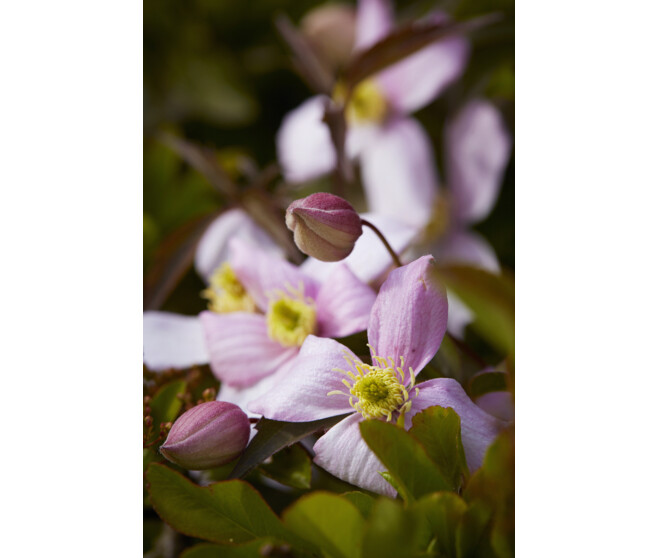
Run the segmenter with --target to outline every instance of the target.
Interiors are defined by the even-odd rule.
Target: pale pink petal
[[[362,236],[358,239],[351,254],[339,263],[347,265],[357,278],[368,283],[377,279],[393,265],[391,257],[381,241],[369,227],[364,227]],[[413,227],[392,218],[372,213],[365,213],[360,216],[374,224],[382,233],[391,245],[394,251],[400,256],[407,248],[420,231],[418,227]],[[300,266],[304,273],[324,282],[339,264],[335,262],[322,262],[313,258],[309,258]]]
[[[391,4],[389,0],[359,0],[357,10],[355,47],[355,51],[363,50],[371,46],[376,42],[383,38],[392,30],[393,24],[393,12]]]
[[[414,112],[424,107],[438,97],[442,91],[463,73],[470,51],[469,44],[463,37],[453,36],[435,43],[404,59],[377,75],[377,80],[381,85],[390,104],[399,112],[405,114]],[[445,20],[443,16],[435,14],[434,20]]]
[[[237,237],[252,245],[259,246],[261,250],[283,258],[283,251],[269,236],[265,231],[252,220],[244,210],[237,208],[225,211],[214,221],[210,225],[200,240],[195,253],[195,267],[200,276],[209,282],[214,271],[229,258],[229,239]]]
[[[411,118],[399,118],[387,124],[375,140],[361,155],[361,170],[369,211],[387,216],[412,226],[421,228],[430,220],[438,191],[438,178],[431,143],[426,133],[418,122]]]
[[[504,421],[514,421],[514,405],[512,395],[509,391],[498,391],[496,392],[489,392],[475,399],[476,404],[487,413]]]
[[[282,167],[284,176],[287,181],[293,183],[306,181],[320,176],[333,170],[336,164],[336,156],[328,128],[322,120],[328,98],[323,96],[315,96],[306,101],[296,109],[286,115],[276,137],[278,159]]]
[[[373,307],[368,328],[368,338],[377,355],[385,358],[392,357],[396,360],[403,356],[406,366],[411,367],[417,373],[431,360],[438,350],[446,330],[448,313],[448,304],[445,291],[431,275],[431,267],[434,263],[432,256],[424,256],[409,264],[392,271],[382,286]]]
[[[318,323],[320,328],[319,335],[326,337],[343,337],[366,329],[371,309],[376,297],[375,292],[366,284],[357,278],[351,270],[345,265],[340,263],[320,288],[316,302]]]
[[[348,396],[340,394],[328,396],[329,392],[336,390],[350,391],[341,381],[348,376],[334,369],[350,369],[344,355],[356,359],[355,355],[341,344],[331,339],[309,335],[305,341],[298,356],[288,368],[284,378],[280,373],[268,393],[258,398],[249,405],[249,410],[274,420],[297,422],[306,422],[338,415],[352,411]]]
[[[447,291],[449,308],[447,329],[451,334],[459,339],[463,339],[464,337],[466,327],[474,320],[474,313],[451,291]]]
[[[462,222],[469,223],[480,221],[490,213],[497,199],[511,150],[511,139],[505,127],[502,116],[492,103],[484,100],[476,100],[470,102],[447,127],[445,140],[446,150],[447,179],[451,191],[454,207],[452,216]]]
[[[246,243],[239,239],[233,239],[230,244],[230,263],[240,281],[262,311],[267,312],[269,299],[279,291],[290,292],[290,289],[298,290],[303,287],[304,296],[316,299],[320,284],[316,280],[306,275],[296,266],[282,259],[261,250],[257,247]]]
[[[143,315],[143,354],[144,362],[149,369],[159,371],[171,368],[186,368],[194,365],[205,364],[209,362],[209,355],[202,326],[197,316],[190,317],[166,312],[146,311]]]
[[[265,377],[275,372],[289,360],[295,357],[298,352],[297,347],[284,347],[268,336],[265,316],[256,314],[238,312],[222,314],[206,311],[200,314],[210,355],[210,363],[212,371],[219,380],[240,388],[250,386]]]
[[[314,462],[335,476],[347,482],[374,492],[394,497],[396,493],[389,483],[385,481],[379,472],[387,471],[387,469],[365,443],[360,433],[359,424],[363,419],[359,413],[355,413],[334,426],[317,441],[313,448],[316,454]]]
[[[456,380],[448,378],[439,378],[420,383],[417,387],[420,393],[413,399],[412,408],[405,417],[405,428],[410,428],[412,424],[411,418],[417,413],[428,407],[436,405],[452,408],[461,418],[461,426],[462,442],[468,467],[472,471],[480,467],[485,453],[500,431],[505,427],[506,423],[486,413],[472,402],[461,386]]]

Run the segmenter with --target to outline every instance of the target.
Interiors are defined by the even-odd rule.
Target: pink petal
[[[366,329],[371,309],[376,297],[375,293],[368,285],[361,281],[343,264],[339,264],[320,288],[316,302],[317,306],[317,317],[320,328],[319,334],[324,337],[343,337]]]
[[[454,216],[462,222],[471,223],[479,221],[488,215],[496,202],[511,150],[511,139],[506,129],[501,115],[494,105],[484,100],[476,100],[470,102],[446,128],[446,153],[447,177],[454,205]]]
[[[447,329],[451,334],[459,339],[463,339],[464,337],[466,327],[473,321],[474,317],[473,313],[452,291],[448,291],[448,300],[449,308]]]
[[[258,398],[249,405],[249,410],[274,420],[298,422],[312,421],[353,411],[346,395],[326,395],[333,390],[348,391],[342,380],[346,376],[335,370],[350,368],[343,356],[348,355],[352,358],[356,358],[354,354],[341,344],[331,339],[316,337],[310,334],[305,341],[298,356],[286,370],[285,379],[282,374],[277,374],[277,381],[266,395]]]
[[[261,250],[282,258],[283,250],[271,239],[267,233],[250,218],[246,212],[238,208],[224,211],[206,230],[197,247],[195,255],[195,267],[200,276],[209,282],[214,271],[229,258],[229,240],[234,237],[240,238],[250,245],[259,246]]]
[[[299,350],[295,347],[287,348],[272,340],[268,336],[265,316],[256,314],[237,312],[222,315],[206,311],[200,314],[210,355],[210,366],[215,376],[223,382],[242,388],[252,385],[263,378],[275,372],[289,360],[295,357]]]
[[[329,172],[335,167],[336,157],[328,127],[322,121],[324,114],[327,98],[323,96],[315,96],[306,101],[296,109],[286,115],[278,132],[276,139],[278,159],[283,169],[283,174],[288,182],[303,182],[320,176]]]
[[[194,365],[205,364],[209,362],[209,356],[202,326],[197,316],[193,317],[164,312],[146,311],[143,316],[143,342],[144,362],[149,369],[159,371],[171,368],[186,368]]]
[[[267,311],[269,298],[275,293],[282,290],[287,292],[291,288],[297,290],[303,287],[305,296],[316,299],[319,288],[319,283],[306,275],[297,267],[282,259],[261,250],[257,247],[246,243],[239,239],[233,239],[230,244],[230,262],[237,276],[247,291],[254,299],[258,307],[263,311]]]
[[[383,38],[390,32],[393,26],[393,12],[391,4],[388,0],[359,0],[357,9],[355,51],[363,50],[373,45],[374,43]]]
[[[392,497],[396,494],[395,490],[383,479],[379,473],[387,470],[367,445],[361,436],[359,424],[363,419],[359,413],[355,413],[334,426],[316,442],[313,448],[316,454],[314,462],[335,476],[347,482],[374,492]]]
[[[447,327],[448,305],[445,291],[429,273],[434,261],[431,256],[424,256],[409,264],[392,271],[382,286],[373,307],[368,328],[368,338],[377,355],[397,359],[403,356],[406,365],[418,373],[436,353],[441,343]]]
[[[490,392],[478,397],[475,401],[476,404],[487,413],[504,421],[514,421],[514,405],[512,395],[509,391],[499,391],[497,392]]]
[[[438,191],[438,181],[432,147],[427,134],[416,120],[409,118],[399,118],[383,127],[381,133],[361,155],[361,170],[369,211],[396,219],[411,226],[422,228],[431,218],[434,204]]]
[[[455,379],[441,378],[431,380],[418,384],[419,394],[413,399],[412,408],[405,417],[405,428],[410,428],[412,424],[411,418],[417,413],[428,407],[436,405],[452,408],[460,416],[461,422],[462,441],[468,466],[472,472],[481,466],[485,452],[506,424],[485,412],[472,402],[461,386]]]
[[[322,262],[313,258],[309,258],[300,266],[304,273],[324,282],[338,265],[345,264],[361,281],[369,283],[377,279],[393,265],[389,254],[381,241],[369,227],[364,227],[362,236],[358,239],[351,254],[339,263]],[[372,213],[365,213],[360,216],[372,223],[381,231],[398,255],[402,254],[419,232],[418,228],[400,222],[392,218]]]
[[[377,80],[384,90],[388,100],[397,111],[403,114],[409,114],[422,108],[437,98],[442,91],[463,73],[470,51],[468,42],[464,38],[455,36],[433,44],[406,58],[377,75]],[[445,16],[436,13],[433,20],[446,20]]]

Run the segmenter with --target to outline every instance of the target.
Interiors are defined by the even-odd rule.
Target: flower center
[[[415,379],[414,371],[409,367],[409,386],[405,386],[404,358],[400,356],[400,366],[396,366],[395,359],[391,357],[385,358],[373,355],[373,360],[377,365],[370,365],[357,361],[346,355],[346,359],[353,371],[338,369],[333,369],[344,374],[351,379],[342,379],[349,392],[338,390],[330,392],[326,395],[344,395],[349,397],[350,405],[366,419],[379,419],[384,418],[388,421],[392,420],[394,413],[399,416],[403,416],[412,407],[408,389],[413,388]],[[417,387],[414,395],[418,394]]]
[[[314,333],[316,329],[316,310],[314,300],[303,297],[303,291],[294,292],[290,289],[293,297],[281,291],[278,298],[270,301],[266,319],[269,337],[284,346],[301,346],[308,335]]]
[[[256,308],[254,300],[247,292],[239,280],[228,262],[226,262],[216,269],[211,278],[210,286],[202,292],[202,296],[209,300],[208,308],[213,311],[219,313],[226,313],[239,311],[250,312],[255,312]]]
[[[386,116],[388,109],[387,102],[375,80],[373,79],[366,79],[358,84],[353,90],[346,108],[345,114],[348,121],[352,123],[359,123],[372,122],[379,123],[383,121]],[[335,86],[333,96],[336,101],[342,103],[345,99],[347,91],[345,86],[340,82]]]

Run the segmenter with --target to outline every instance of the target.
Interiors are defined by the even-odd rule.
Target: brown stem
[[[364,219],[361,220],[362,225],[367,226],[372,229],[382,242],[387,250],[391,256],[394,262],[397,267],[402,267],[403,265],[399,258],[393,249],[384,236],[375,225]]]

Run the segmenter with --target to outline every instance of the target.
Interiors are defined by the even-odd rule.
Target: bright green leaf
[[[271,463],[261,465],[260,470],[267,476],[280,483],[293,488],[304,489],[309,489],[311,480],[311,460],[307,452],[298,444],[288,447],[273,455]]]
[[[373,506],[376,500],[369,495],[359,491],[353,491],[342,494],[342,496],[347,499],[360,511],[362,516],[366,519],[368,518],[371,512]]]
[[[283,521],[288,528],[314,545],[325,555],[334,558],[359,558],[364,526],[364,520],[359,510],[347,499],[339,495],[318,491],[298,500],[283,513]]]
[[[199,487],[166,466],[156,464],[152,464],[147,471],[148,488],[153,506],[160,517],[178,531],[186,535],[221,543],[241,543],[264,537],[271,537],[294,544],[300,540],[286,529],[280,520],[264,501],[258,492],[248,484],[239,480],[221,482],[205,487]]]
[[[403,429],[393,424],[377,420],[368,420],[360,423],[361,434],[368,445],[381,461],[395,481],[399,491],[405,500],[412,500],[428,493],[443,490],[450,490],[450,485],[445,479],[436,465],[430,458],[420,443],[411,435]]]
[[[444,479],[450,483],[451,490],[457,491],[468,477],[468,469],[461,440],[461,434],[460,417],[453,409],[436,406],[432,406],[415,415],[412,419],[412,427],[408,432],[422,444],[430,458],[439,468]]]

